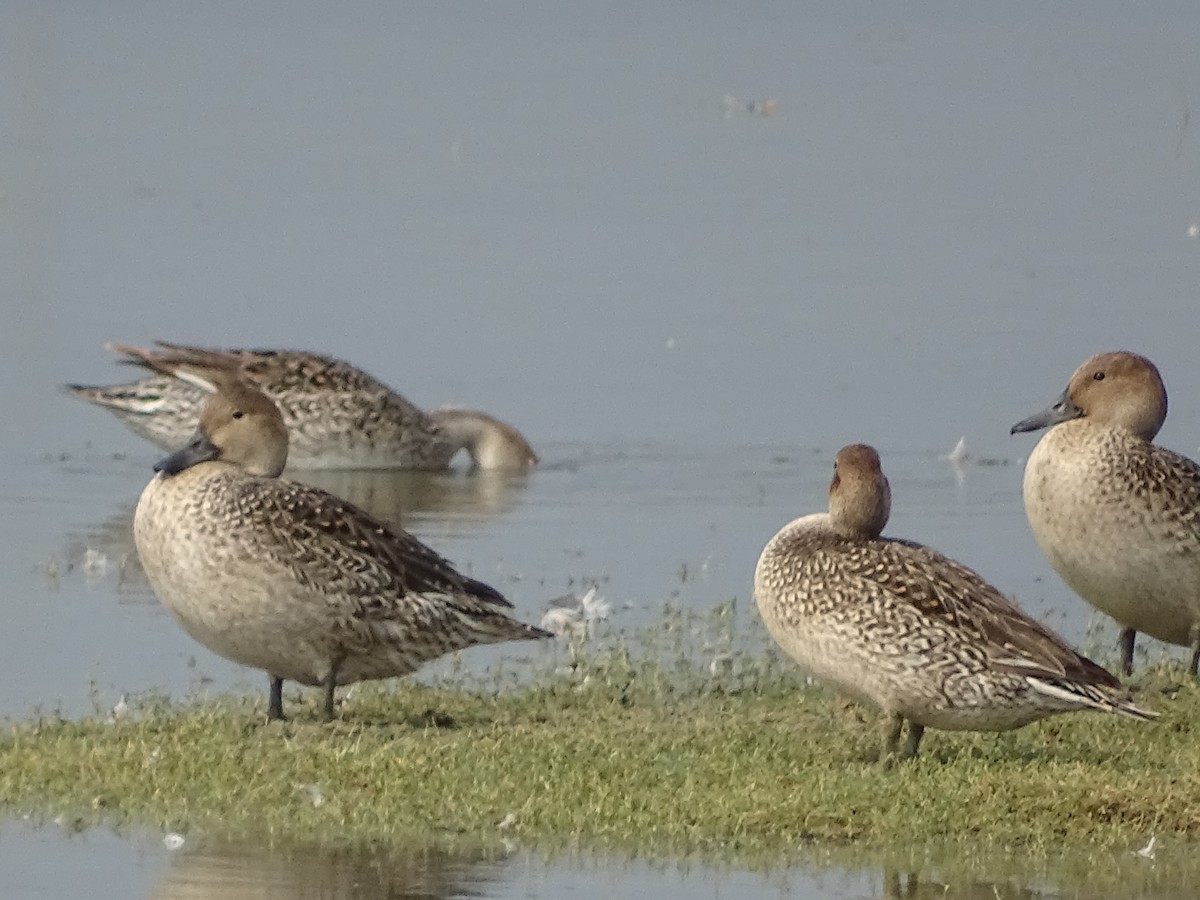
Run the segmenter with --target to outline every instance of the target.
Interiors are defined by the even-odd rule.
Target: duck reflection
[[[526,471],[513,472],[480,470],[469,473],[445,472],[346,470],[319,471],[287,473],[283,476],[321,488],[354,503],[385,523],[397,527],[407,527],[408,518],[453,521],[469,524],[487,520],[510,508],[515,498],[531,481]]]
[[[163,879],[150,895],[157,900],[318,900],[357,900],[361,898],[419,898],[426,899],[479,896],[488,893],[482,887],[499,879],[503,871],[502,853],[482,850],[462,851],[426,848],[409,852],[376,853],[326,850],[317,848],[272,851],[251,849],[239,844],[180,851]]]
[[[959,883],[948,883],[931,880],[923,880],[915,873],[905,873],[884,869],[882,900],[984,900],[1033,900],[1060,896],[1057,892],[1043,893],[1020,883],[1015,879],[1011,882],[996,882],[974,881]]]
[[[507,511],[530,481],[528,473],[500,471],[440,472],[359,470],[286,472],[284,477],[316,486],[349,500],[389,526],[413,530],[420,522],[437,524],[439,536],[456,536],[470,532],[477,526]],[[80,573],[86,582],[115,582],[119,599],[141,601],[153,597],[134,548],[132,528],[133,506],[132,502],[101,523],[82,527],[67,537],[65,569]]]

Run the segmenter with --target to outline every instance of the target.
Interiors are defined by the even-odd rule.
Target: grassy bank
[[[1018,847],[1029,853],[1137,848],[1152,834],[1169,843],[1200,838],[1200,689],[1176,667],[1159,667],[1141,676],[1139,702],[1164,714],[1148,726],[1105,715],[1066,715],[1004,735],[928,733],[919,760],[886,771],[873,761],[880,738],[874,714],[810,686],[772,654],[734,655],[712,665],[700,655],[630,653],[620,647],[586,652],[578,646],[539,673],[503,687],[464,676],[434,687],[406,682],[356,687],[333,724],[317,723],[316,691],[288,699],[292,722],[264,724],[263,696],[176,702],[139,697],[129,717],[109,722],[105,713],[73,722],[50,716],[9,726],[0,739],[0,801],[11,811],[58,817],[81,826],[104,822],[291,843],[380,844],[422,833],[507,834],[545,846],[621,847],[656,856],[694,853],[770,860],[814,844],[880,847],[961,842]]]

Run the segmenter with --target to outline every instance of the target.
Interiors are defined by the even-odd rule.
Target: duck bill
[[[1083,415],[1083,411],[1070,400],[1068,393],[1065,390],[1055,403],[1046,409],[1015,424],[1011,427],[1010,434],[1036,431],[1078,418]]]
[[[159,461],[154,467],[154,471],[170,476],[175,475],[199,463],[214,460],[220,457],[220,452],[203,429],[198,428],[190,440],[183,448]]]

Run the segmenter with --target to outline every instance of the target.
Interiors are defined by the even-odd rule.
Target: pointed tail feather
[[[106,344],[108,350],[128,357],[127,361],[182,380],[210,393],[215,392],[219,385],[229,380],[238,380],[242,357],[221,351],[204,351],[158,342],[165,349],[155,350],[114,343]]]
[[[103,386],[95,385],[67,384],[62,385],[65,392],[93,404],[116,411],[139,415],[154,415],[162,411],[167,402],[159,392],[145,389],[141,384],[129,384]]]
[[[103,387],[96,385],[86,385],[74,383],[66,383],[61,386],[64,391],[72,395],[90,402],[101,402],[102,397]]]
[[[1089,708],[1121,715],[1140,721],[1152,721],[1159,718],[1159,713],[1140,708],[1114,691],[1092,685],[1069,682],[1054,682],[1028,676],[1027,681],[1035,690],[1045,695],[1054,697],[1080,708]]]

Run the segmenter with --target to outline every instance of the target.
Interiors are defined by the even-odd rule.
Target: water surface
[[[895,493],[892,532],[929,543],[970,564],[1075,641],[1084,637],[1090,613],[1056,578],[1032,543],[1020,506],[1021,463],[1033,441],[1008,437],[1008,425],[1051,401],[1079,361],[1101,349],[1139,349],[1160,363],[1174,402],[1161,442],[1188,453],[1200,446],[1200,372],[1193,345],[1200,242],[1186,235],[1200,219],[1200,154],[1189,113],[1200,94],[1195,45],[1200,13],[1192,3],[993,6],[758,3],[754,4],[528,3],[356,4],[38,3],[6,0],[0,32],[0,245],[0,404],[6,432],[0,448],[0,717],[23,718],[38,706],[78,713],[141,690],[260,688],[260,679],[195,647],[151,599],[130,555],[128,516],[158,454],[103,413],[61,395],[59,383],[123,379],[101,344],[166,338],[202,344],[313,348],[352,360],[423,405],[451,402],[485,409],[520,426],[545,462],[526,479],[321,477],[509,593],[522,616],[536,620],[551,597],[598,582],[621,626],[651,621],[667,600],[700,610],[734,598],[747,616],[753,564],[765,540],[789,518],[821,508],[836,448],[863,439],[879,447]],[[95,834],[59,841],[36,832],[47,877],[117,856],[144,861],[97,885],[97,896],[145,896],[169,865],[120,839]],[[593,877],[531,860],[538,883],[664,891],[645,869],[602,868]],[[721,893],[732,878],[694,866],[686,890]],[[841,896],[883,896],[883,877],[847,875]],[[959,473],[941,458],[964,434],[976,462]],[[738,890],[773,897],[787,886],[757,875]],[[773,116],[745,110],[773,99]]]

